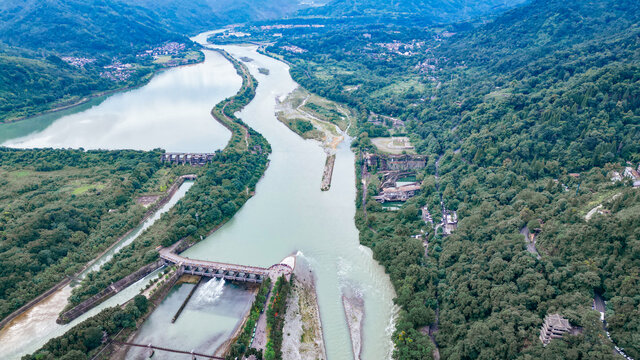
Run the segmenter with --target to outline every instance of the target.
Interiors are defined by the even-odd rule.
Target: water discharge
[[[236,58],[247,57],[254,60],[246,64],[259,83],[255,98],[239,115],[245,122],[265,136],[272,146],[269,168],[257,186],[256,193],[230,221],[215,233],[187,251],[185,255],[193,258],[267,267],[299,251],[308,261],[317,278],[317,292],[328,359],[353,359],[348,328],[341,298],[344,293],[359,293],[365,301],[362,359],[388,359],[392,350],[390,338],[395,310],[393,303],[394,291],[384,269],[373,259],[370,249],[360,246],[354,221],[356,196],[354,158],[348,139],[338,146],[331,189],[325,193],[319,190],[326,155],[317,142],[302,139],[276,120],[275,113],[276,99],[282,99],[298,85],[291,78],[286,64],[258,53],[255,46],[224,46]],[[209,112],[212,106],[239,89],[240,80],[232,66],[215,53],[207,51],[207,59],[204,64],[165,71],[142,88],[112,96],[99,105],[82,112],[66,116],[52,122],[42,121],[42,128],[27,130],[4,143],[13,146],[97,147],[146,149],[161,147],[171,151],[212,151],[225,144],[230,134],[211,119]],[[194,284],[184,284],[177,286],[144,323],[136,337],[136,342],[151,343],[212,352],[231,334],[251,305],[253,293],[238,285],[211,280],[202,284],[175,324],[169,322]],[[70,325],[32,336],[28,333],[13,339],[11,353],[7,357],[0,348],[1,357],[13,358],[36,349],[50,338],[61,334],[79,321],[107,306],[135,294],[136,284]],[[186,103],[191,95],[207,103],[190,112]],[[189,116],[170,110],[173,104],[179,105]],[[167,115],[148,110],[155,107],[166,109]],[[269,75],[259,73],[258,68],[269,68]],[[203,43],[207,35],[202,34],[194,39]],[[188,129],[188,134],[175,137],[182,129]],[[136,358],[136,351],[130,351],[127,357]],[[4,349],[6,345],[0,333],[0,343]],[[206,119],[194,124],[191,118]],[[199,67],[212,70],[198,72]],[[185,75],[190,81],[180,80]]]
[[[198,290],[195,295],[193,300],[191,301],[190,305],[197,307],[202,307],[212,305],[216,303],[220,298],[224,291],[225,283],[225,279],[211,279],[203,285]]]

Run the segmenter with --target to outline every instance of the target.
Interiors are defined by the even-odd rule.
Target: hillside
[[[258,21],[282,18],[305,6],[298,0],[205,0],[184,1],[172,0],[128,0],[129,3],[152,10],[160,16],[168,27],[176,32],[192,34],[203,31],[214,29],[229,24],[243,23],[251,21]]]
[[[410,22],[426,24],[431,23],[456,22],[476,18],[503,11],[517,5],[521,4],[526,0],[488,0],[478,1],[456,0],[400,0],[388,1],[366,0],[334,0],[321,7],[300,10],[299,15],[304,16],[335,18],[346,18],[385,23],[391,20],[400,20]]]
[[[363,21],[353,25],[345,21],[330,27],[293,29],[266,50],[289,61],[294,79],[311,91],[347,104],[359,111],[359,135],[354,145],[360,152],[379,152],[369,138],[391,134],[407,135],[417,152],[427,157],[427,169],[415,172],[423,191],[405,203],[399,211],[388,211],[373,199],[384,176],[373,169],[361,175],[368,185],[357,219],[362,243],[373,248],[374,256],[387,268],[398,294],[396,302],[403,309],[395,331],[396,359],[428,358],[436,346],[422,333],[438,316],[438,330],[433,336],[443,359],[613,358],[613,343],[606,337],[597,313],[591,310],[595,292],[605,296],[611,340],[634,358],[640,357],[636,339],[640,333],[637,317],[640,264],[638,253],[638,191],[627,182],[610,182],[611,173],[640,164],[640,7],[635,1],[536,0],[509,11],[483,25],[455,24],[430,28],[405,22],[380,24]],[[582,331],[543,348],[538,338],[545,315],[559,312]],[[444,237],[442,229],[421,220],[419,210],[426,204],[436,224],[444,217],[442,210],[455,211],[459,221],[453,234]],[[273,31],[247,28],[257,39],[274,40]],[[521,233],[528,228],[537,240],[532,250]],[[402,127],[375,121],[377,114],[388,116]],[[584,215],[601,203],[600,214],[588,222]],[[423,242],[414,238],[424,230]]]
[[[147,9],[128,5],[123,2],[111,0],[92,0],[88,1],[72,0],[10,0],[0,3],[0,40],[8,45],[34,50],[41,50],[67,54],[116,54],[132,53],[147,46],[169,41],[182,41],[184,37],[168,30],[158,15]]]

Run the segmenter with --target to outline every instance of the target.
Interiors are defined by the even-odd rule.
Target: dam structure
[[[172,264],[178,265],[179,271],[185,274],[222,279],[230,281],[236,281],[254,283],[262,283],[267,276],[274,280],[283,275],[289,278],[294,268],[285,263],[279,263],[267,268],[252,266],[232,264],[187,258],[174,253],[176,245],[167,248],[164,248],[159,251],[160,257],[167,265]]]

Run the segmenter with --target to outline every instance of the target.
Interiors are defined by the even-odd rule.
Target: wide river
[[[317,278],[317,291],[328,359],[353,359],[351,343],[341,298],[344,293],[360,293],[365,301],[365,317],[363,331],[362,359],[389,359],[392,350],[391,337],[395,307],[392,300],[395,295],[388,277],[381,266],[373,260],[370,249],[360,245],[354,221],[356,197],[354,159],[347,140],[338,147],[331,189],[325,193],[319,190],[326,155],[318,142],[301,139],[275,118],[276,99],[284,99],[297,85],[291,78],[286,64],[258,53],[255,46],[223,46],[236,58],[247,57],[253,60],[245,63],[259,82],[255,99],[238,115],[249,125],[264,135],[273,147],[269,168],[257,187],[256,195],[223,227],[185,253],[187,257],[250,265],[269,266],[292,254],[297,254],[309,263]],[[229,137],[228,131],[216,123],[208,114],[213,105],[238,90],[241,80],[227,61],[215,52],[206,51],[205,63],[164,71],[142,88],[118,94],[79,112],[52,119],[34,121],[31,129],[27,123],[19,129],[10,128],[12,138],[0,139],[10,146],[25,147],[44,146],[118,149],[123,148],[146,149],[161,147],[171,151],[211,151],[222,148]],[[175,290],[143,326],[139,337],[166,341],[188,339],[190,334],[212,337],[233,327],[239,316],[238,309],[246,309],[245,304],[248,300],[237,287],[210,283],[193,296],[198,300],[198,294],[210,294],[216,299],[195,301],[193,314],[172,324],[165,324],[169,308],[188,291],[188,285]],[[215,321],[198,321],[198,312],[208,312],[211,319],[222,319],[221,313],[228,312],[231,319],[217,326]],[[205,43],[206,33],[193,38],[200,43]],[[260,74],[259,68],[269,68],[269,75]],[[240,300],[235,308],[228,300],[234,298]]]

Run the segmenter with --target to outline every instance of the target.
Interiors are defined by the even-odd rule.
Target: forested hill
[[[68,54],[122,54],[131,53],[146,46],[154,45],[167,41],[185,40],[185,38],[169,30],[163,23],[161,17],[148,9],[132,6],[120,1],[108,0],[6,0],[0,3],[0,40],[10,46]]]
[[[8,45],[35,50],[42,50],[68,54],[73,53],[87,54],[104,53],[114,54],[131,53],[138,49],[168,41],[185,41],[184,34],[193,34],[229,24],[282,17],[303,7],[298,0],[262,0],[258,1],[242,0],[200,0],[188,1],[166,0],[5,0],[0,3],[0,41]]]
[[[391,20],[397,20],[425,24],[437,22],[456,22],[500,12],[522,3],[527,0],[482,0],[478,1],[458,0],[394,0],[390,1],[368,0],[334,0],[321,7],[302,9],[298,15],[332,18],[341,18],[360,19],[360,21],[370,21],[386,23]]]
[[[159,14],[168,27],[178,32],[193,34],[203,31],[215,29],[224,25],[281,18],[293,13],[304,6],[300,0],[193,0],[189,1],[175,0],[127,0],[132,4],[150,9]]]
[[[509,11],[482,25],[456,24],[428,27],[410,22],[341,22],[322,28],[273,30],[283,34],[281,38],[255,27],[244,30],[275,43],[266,50],[289,61],[293,78],[310,91],[347,104],[359,111],[358,138],[353,145],[361,152],[385,152],[370,139],[391,134],[408,136],[417,153],[428,156],[427,168],[415,174],[422,183],[422,192],[402,205],[399,211],[387,211],[371,197],[379,193],[380,174],[362,174],[368,178],[365,205],[359,208],[357,220],[362,244],[372,247],[375,258],[385,266],[398,293],[396,302],[402,309],[394,337],[397,359],[429,359],[436,344],[423,335],[438,315],[438,330],[434,335],[442,359],[614,359],[613,344],[602,329],[598,314],[591,309],[595,292],[607,299],[606,316],[612,340],[634,358],[640,358],[640,285],[640,191],[632,187],[629,179],[613,183],[612,172],[638,168],[640,161],[640,10],[638,1],[535,0]],[[538,338],[545,315],[559,312],[583,332],[543,346]],[[426,205],[436,224],[443,217],[442,209],[457,211],[458,228],[447,237],[420,218],[420,209]],[[528,246],[522,233],[529,229],[535,237],[539,258]],[[377,114],[388,116],[396,122],[375,122]],[[423,231],[423,241],[414,238]]]

